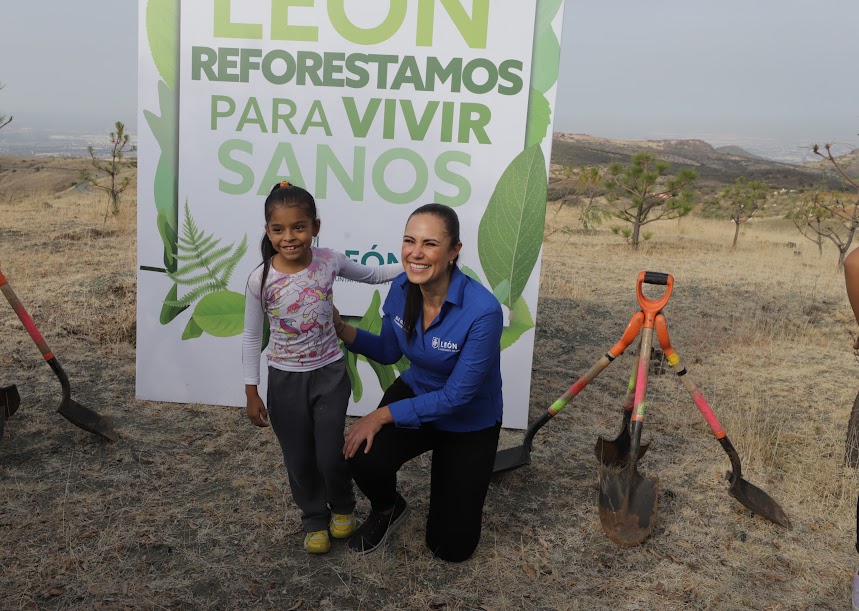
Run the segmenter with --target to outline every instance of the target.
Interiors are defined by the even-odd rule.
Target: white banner
[[[290,2],[243,0],[173,0],[140,0],[139,103],[139,235],[137,396],[142,399],[244,406],[240,347],[246,277],[260,262],[259,243],[264,231],[263,201],[273,185],[283,179],[306,188],[316,199],[322,226],[318,243],[366,264],[398,262],[403,228],[408,215],[420,205],[434,201],[455,207],[461,221],[462,269],[493,290],[506,311],[502,359],[506,427],[526,427],[551,131],[559,50],[562,0],[346,0]],[[366,327],[377,321],[387,287],[337,281],[334,301],[343,314],[359,317]],[[384,385],[397,371],[394,366],[371,368],[362,356],[352,366],[353,400],[349,414],[364,414],[377,406]]]

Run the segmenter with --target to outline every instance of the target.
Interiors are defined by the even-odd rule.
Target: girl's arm
[[[246,411],[249,418],[255,425],[262,427],[269,427],[267,412],[263,402],[258,393],[257,387],[260,380],[260,350],[263,332],[264,314],[260,305],[259,292],[259,280],[255,283],[249,278],[245,293],[246,297],[242,346],[242,357],[244,374],[246,401]]]
[[[440,390],[420,395],[416,397],[394,402],[388,406],[397,427],[417,428],[423,423],[433,421],[450,414],[460,407],[468,405],[480,389],[492,368],[497,367],[500,356],[500,341],[503,328],[503,317],[500,306],[478,317],[472,325],[453,371],[444,385]]]
[[[389,282],[404,271],[402,264],[398,263],[392,264],[373,266],[364,265],[347,258],[343,253],[335,252],[339,263],[339,270],[338,275],[348,279],[365,283],[374,284]]]
[[[265,315],[260,304],[259,291],[259,279],[255,284],[251,278],[246,287],[245,296],[244,329],[242,343],[242,357],[244,376],[245,385],[258,385],[260,380],[260,355]]]

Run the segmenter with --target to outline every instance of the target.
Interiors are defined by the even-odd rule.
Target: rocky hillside
[[[823,164],[789,164],[772,161],[755,156],[738,147],[724,147],[717,149],[702,140],[658,140],[636,141],[612,140],[580,134],[566,134],[556,133],[553,140],[552,163],[562,166],[569,165],[576,167],[582,166],[603,165],[613,162],[628,162],[633,155],[640,151],[648,151],[678,167],[690,167],[699,174],[699,186],[713,188],[732,183],[740,176],[765,182],[771,186],[789,189],[807,188],[820,183],[823,178]],[[840,184],[834,178],[830,179],[830,188],[837,188]],[[859,154],[850,164],[859,168]]]

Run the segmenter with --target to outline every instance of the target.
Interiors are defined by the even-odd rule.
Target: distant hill
[[[0,156],[0,199],[13,199],[23,194],[42,193],[47,196],[65,191],[71,188],[88,189],[81,177],[81,170],[93,170],[88,158],[78,157],[73,158],[55,157],[22,157]],[[129,175],[132,179],[128,189],[132,191],[136,189],[136,170],[123,171],[122,176]]]
[[[747,151],[741,147],[734,145],[728,145],[730,146],[717,147],[715,150],[718,152],[734,156],[747,157],[752,159],[765,160],[766,158],[756,155]]]
[[[552,156],[552,164],[579,166],[605,165],[614,162],[629,162],[632,156],[639,151],[648,151],[678,167],[690,167],[699,174],[698,184],[703,187],[709,186],[715,188],[732,183],[740,176],[764,182],[773,187],[791,189],[811,187],[819,183],[823,176],[820,164],[790,164],[772,161],[751,154],[738,147],[722,147],[718,149],[701,140],[656,140],[636,141],[612,140],[581,134],[554,133]],[[839,182],[833,177],[830,181],[832,188],[838,187]],[[859,154],[855,160],[859,169]]]
[[[859,182],[859,149],[855,149],[844,155],[837,156],[836,158],[840,166],[847,175]],[[834,173],[836,170],[828,160],[819,157],[819,161],[811,162],[803,165],[818,169],[819,171],[826,170],[827,174]],[[825,155],[826,151],[820,151]]]

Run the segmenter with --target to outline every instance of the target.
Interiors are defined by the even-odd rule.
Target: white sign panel
[[[244,406],[240,343],[246,278],[260,262],[259,243],[263,235],[263,201],[273,185],[283,180],[305,187],[316,199],[322,225],[318,243],[367,264],[398,262],[405,219],[420,205],[434,201],[454,207],[461,219],[462,269],[492,289],[508,316],[501,348],[505,403],[504,426],[526,426],[552,113],[558,64],[561,0],[356,0],[286,2],[273,0],[183,0],[140,0],[139,275],[137,395],[144,399]],[[341,312],[369,323],[377,319],[387,287],[337,281],[334,300]],[[377,406],[384,382],[397,373],[392,366],[381,374],[360,357],[352,366],[353,398],[350,414],[363,414]]]

